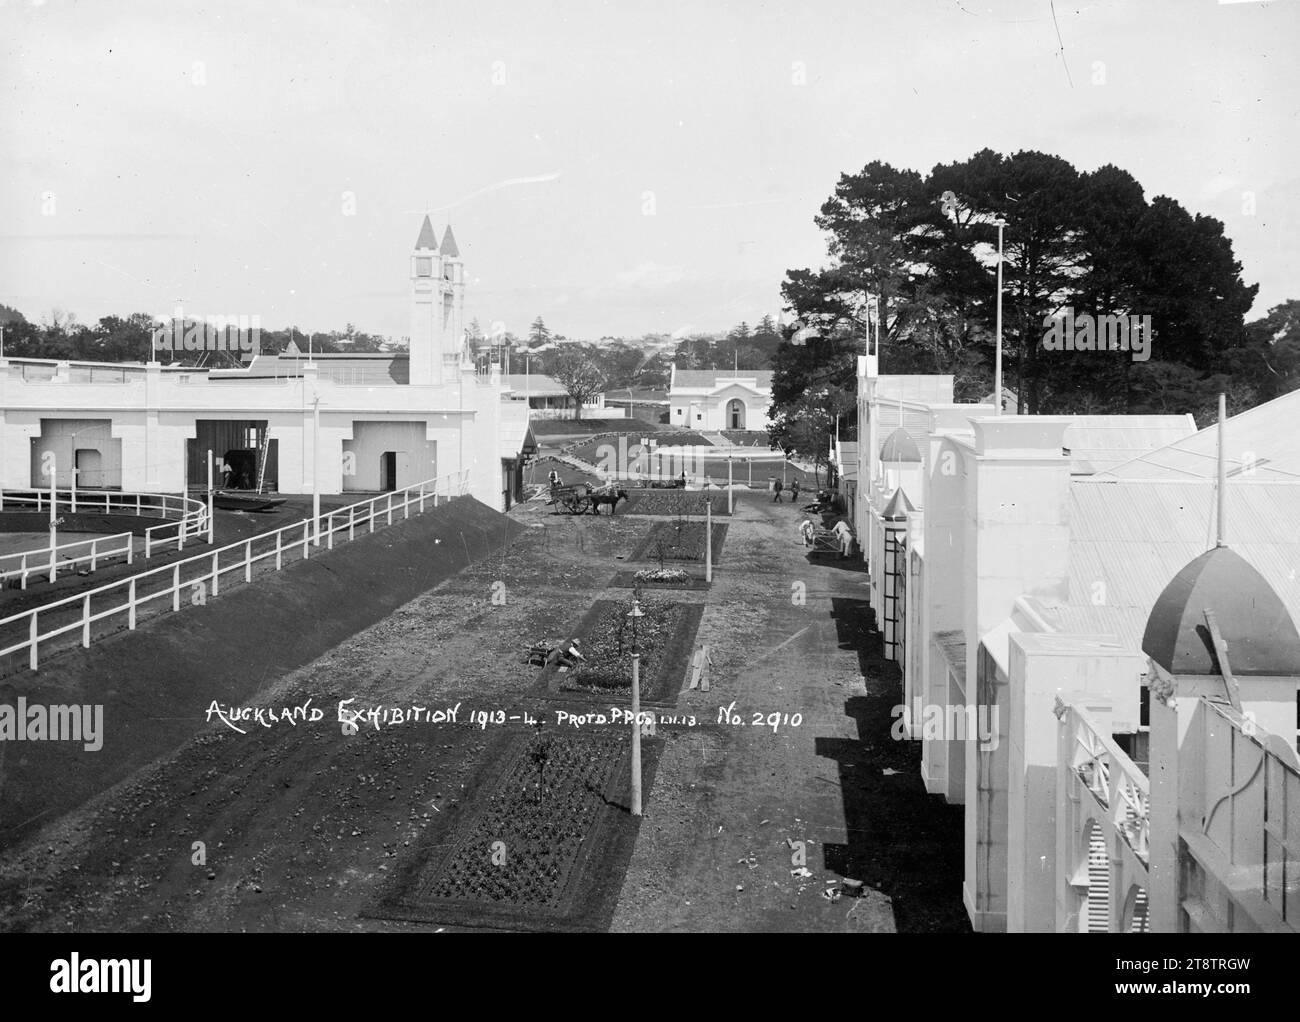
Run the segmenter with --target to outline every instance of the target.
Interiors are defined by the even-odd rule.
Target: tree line
[[[845,437],[855,428],[856,356],[865,352],[867,334],[879,331],[881,373],[953,374],[956,401],[977,401],[993,392],[999,221],[1003,226],[1003,384],[1017,393],[1020,410],[1030,414],[1193,413],[1203,426],[1213,414],[1219,392],[1227,392],[1230,415],[1300,386],[1300,302],[1288,301],[1252,323],[1244,321],[1259,287],[1245,282],[1222,221],[1190,212],[1169,196],[1148,197],[1133,175],[1111,164],[1083,173],[1058,156],[1023,150],[1007,157],[985,148],[964,161],[937,165],[926,175],[876,160],[842,177],[814,220],[827,235],[829,263],[821,269],[790,269],[781,289],[796,319],[774,357],[774,444],[803,450],[824,443],[839,417]],[[1053,350],[1042,343],[1050,325],[1068,316],[1087,325],[1109,315],[1128,322],[1150,317],[1150,352],[1145,362],[1117,350]]]

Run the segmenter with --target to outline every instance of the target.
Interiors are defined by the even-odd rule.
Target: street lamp
[[[631,650],[632,666],[631,705],[633,726],[632,747],[631,779],[632,799],[632,816],[642,816],[641,749],[639,682],[639,669],[638,620],[645,615],[640,608],[638,598],[634,595],[628,616],[632,623],[632,643]]]
[[[997,294],[996,317],[996,341],[994,389],[995,415],[1002,415],[1002,296],[1003,284],[1003,231],[1007,222],[999,217],[994,223],[998,230]]]

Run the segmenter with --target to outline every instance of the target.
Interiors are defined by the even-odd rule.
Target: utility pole
[[[319,427],[320,423],[319,400],[319,393],[313,396],[313,410],[314,414],[313,427],[313,546],[320,546],[320,492],[319,469]],[[397,481],[393,480],[394,486]]]
[[[995,415],[1001,415],[1003,410],[1002,385],[1002,301],[1003,279],[1003,230],[1007,222],[1000,218],[995,221],[998,231],[997,294],[996,319],[996,345],[994,391]]]

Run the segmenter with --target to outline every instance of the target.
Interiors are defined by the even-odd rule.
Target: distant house
[[[764,431],[770,423],[768,410],[772,402],[772,370],[681,370],[674,363],[669,390],[669,421],[672,426],[713,431],[730,430]]]
[[[503,380],[509,392],[509,399],[513,401],[527,401],[532,418],[567,419],[583,417],[608,417],[604,394],[598,394],[582,404],[580,417],[578,413],[577,403],[562,384],[550,376],[539,374],[511,374],[503,376]]]

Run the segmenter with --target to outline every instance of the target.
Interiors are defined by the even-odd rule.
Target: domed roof
[[[1163,590],[1150,613],[1142,642],[1142,650],[1173,675],[1216,675],[1220,674],[1203,611],[1213,609],[1218,629],[1226,644],[1232,673],[1243,676],[1300,676],[1300,636],[1284,604],[1258,571],[1233,550],[1225,546],[1212,548],[1186,565]]]
[[[880,451],[880,458],[881,462],[896,463],[903,462],[918,463],[922,460],[918,448],[910,436],[903,428],[899,426],[885,440]]]

